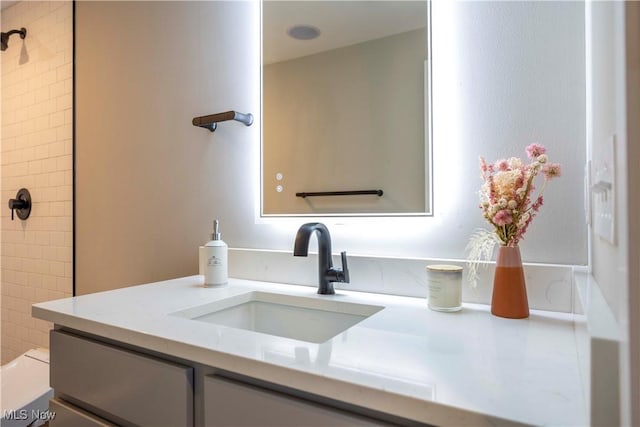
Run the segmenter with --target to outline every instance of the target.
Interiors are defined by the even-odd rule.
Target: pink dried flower
[[[499,160],[488,164],[484,158],[480,158],[481,177],[484,183],[479,193],[481,202],[480,207],[484,217],[494,228],[494,233],[503,244],[509,246],[516,246],[523,238],[529,226],[544,202],[542,195],[549,180],[561,176],[561,168],[559,164],[549,163],[545,147],[534,143],[525,148],[530,160],[529,164],[524,164],[522,160],[514,157]],[[538,189],[535,181],[538,174],[543,174],[545,183]]]
[[[506,159],[503,159],[496,161],[495,166],[494,166],[496,170],[501,171],[505,171],[509,170],[509,163]]]
[[[504,209],[499,211],[498,211],[494,217],[493,216],[493,221],[496,225],[501,226],[508,225],[506,224],[510,224],[513,222],[513,218],[510,211]]]
[[[495,204],[496,202],[496,195],[493,175],[490,175],[488,179],[489,185],[489,200],[491,204]]]
[[[515,181],[514,191],[516,191],[518,189],[523,187],[525,180],[525,173],[524,169],[520,169],[520,174],[516,182]]]
[[[542,169],[541,171],[545,178],[545,179],[549,180],[558,177],[560,177],[562,173],[561,169],[561,165],[557,163],[549,163],[551,164],[546,164]]]
[[[546,148],[544,146],[533,143],[526,147],[526,151],[529,158],[531,159],[535,159],[546,152]]]
[[[540,208],[543,204],[544,203],[542,194],[541,196],[539,196],[532,206],[533,211],[538,212]]]

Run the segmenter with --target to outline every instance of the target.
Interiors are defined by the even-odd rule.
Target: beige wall
[[[2,162],[1,207],[0,211],[2,230],[1,286],[2,300],[2,364],[32,347],[48,347],[48,330],[51,324],[31,318],[31,304],[71,296],[72,290],[72,2],[21,2],[2,11],[2,31],[23,27],[28,31],[25,41],[15,35],[10,38],[8,49],[0,55],[2,63]],[[31,216],[25,221],[12,220],[6,204],[22,186],[29,189],[33,200]]]
[[[221,220],[223,239],[231,246],[292,251],[295,233],[303,219],[266,220],[259,217],[260,129],[261,131],[259,2],[77,2],[77,156],[76,281],[78,294],[197,273],[197,247],[207,239],[213,217]],[[486,227],[478,209],[478,155],[493,159],[508,156],[524,156],[524,146],[535,141],[547,145],[553,160],[563,164],[563,177],[545,191],[545,207],[530,230],[521,248],[525,262],[586,264],[586,225],[583,220],[583,176],[585,156],[584,4],[558,2],[437,2],[433,3],[434,124],[434,217],[399,220],[392,218],[327,219],[335,249],[366,255],[464,259],[464,247],[475,227]],[[250,128],[236,122],[222,123],[214,134],[191,125],[192,117],[229,110],[254,113],[256,120]]]
[[[425,61],[427,57],[427,35],[425,28],[265,66],[263,70],[263,213],[268,214],[358,213],[410,213],[429,212],[431,207],[425,204]],[[303,199],[295,196],[295,192],[357,190],[382,189],[384,196],[323,197]],[[280,192],[275,190],[279,184],[284,189]],[[282,179],[275,178],[278,173],[282,174]]]
[[[252,170],[253,158],[244,153],[259,132],[259,122],[250,127],[234,122],[221,123],[215,133],[191,125],[192,117],[232,110],[255,113],[259,82],[245,78],[247,70],[257,70],[257,58],[246,50],[258,33],[252,34],[246,23],[258,18],[255,2],[77,2],[76,7],[76,183],[76,290],[81,294],[198,273],[198,246],[208,241],[213,218],[220,218],[223,239],[230,236],[231,222],[242,209],[227,200],[246,200],[252,213],[253,190],[243,191],[240,180]]]

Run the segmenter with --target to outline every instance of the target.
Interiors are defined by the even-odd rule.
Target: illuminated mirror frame
[[[263,3],[270,0],[260,0],[260,29],[259,38],[260,56],[259,60],[260,72],[260,137],[258,190],[259,194],[257,210],[257,219],[300,218],[325,218],[390,217],[433,217],[433,202],[434,198],[433,191],[433,158],[432,99],[432,41],[431,0],[425,0],[427,4],[427,58],[424,62],[424,105],[425,117],[424,124],[425,148],[424,153],[425,177],[425,212],[375,213],[334,213],[276,214],[264,214],[264,197],[263,193],[264,183],[263,159],[264,145],[263,102],[264,98],[263,53],[264,28],[263,21]]]

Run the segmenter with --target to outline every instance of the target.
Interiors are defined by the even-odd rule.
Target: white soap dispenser
[[[202,264],[200,269],[204,276],[204,285],[208,287],[217,286],[222,286],[228,284],[228,266],[227,262],[228,254],[228,247],[226,243],[221,240],[221,235],[219,231],[219,222],[216,218],[213,223],[213,232],[211,236],[211,240],[204,245],[201,249],[200,263]]]

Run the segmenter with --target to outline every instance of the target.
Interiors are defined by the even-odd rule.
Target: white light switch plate
[[[596,160],[594,158],[594,175],[593,184],[591,188],[592,195],[593,219],[594,230],[597,235],[614,245],[616,244],[615,233],[615,176],[616,172],[615,167],[615,135],[612,135]]]
[[[585,165],[584,180],[584,205],[585,219],[587,226],[591,226],[592,222],[592,211],[591,204],[592,206],[591,183],[591,160],[587,160]]]

